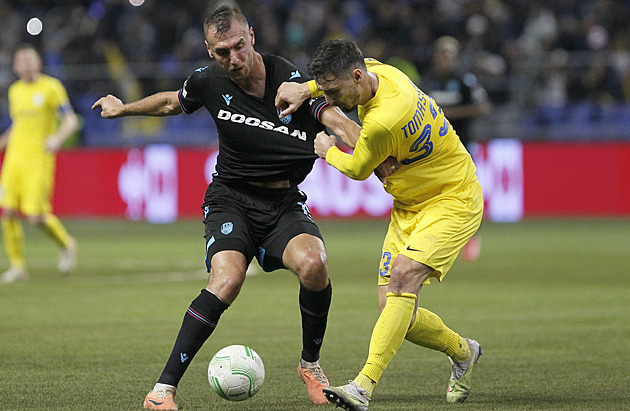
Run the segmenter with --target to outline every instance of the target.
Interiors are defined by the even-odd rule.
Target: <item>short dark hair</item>
[[[308,70],[313,77],[325,79],[325,77],[341,78],[349,76],[351,71],[356,68],[366,68],[363,55],[355,41],[344,39],[333,39],[325,42],[318,47],[314,53],[308,66]]]
[[[39,55],[40,55],[40,53],[38,49],[33,44],[29,43],[21,43],[17,45],[17,46],[14,50],[14,56],[18,51],[25,50],[32,50]]]
[[[223,5],[210,14],[204,21],[203,27],[204,29],[204,37],[207,37],[209,27],[213,27],[218,35],[221,35],[228,31],[231,27],[232,20],[235,18],[244,25],[248,25],[247,19],[243,13],[239,8],[227,5]]]

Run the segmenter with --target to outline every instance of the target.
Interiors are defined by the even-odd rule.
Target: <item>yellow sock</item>
[[[443,323],[439,316],[426,309],[419,307],[417,311],[415,320],[405,337],[408,341],[421,346],[442,352],[451,357],[456,361],[462,361],[467,360],[470,356],[470,348],[466,340],[462,338]]]
[[[44,223],[42,226],[43,231],[48,235],[62,248],[66,248],[71,238],[69,234],[58,218],[52,214],[47,214],[44,219]]]
[[[11,266],[23,269],[25,268],[25,260],[23,250],[24,233],[21,222],[16,218],[2,218],[1,222],[3,233],[3,239],[7,255]]]
[[[450,357],[456,362],[466,361],[470,358],[471,354],[471,350],[470,346],[468,342],[465,338],[459,338],[459,343],[457,351]]]
[[[399,348],[409,327],[415,305],[416,295],[409,293],[395,293],[389,292],[387,295],[387,302],[373,330],[370,342],[368,359],[358,377],[354,380],[359,386],[367,391],[370,397],[374,388],[386,368]]]

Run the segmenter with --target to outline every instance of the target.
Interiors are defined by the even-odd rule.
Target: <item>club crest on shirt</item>
[[[284,124],[289,124],[291,122],[292,116],[293,115],[289,114],[282,118],[280,118],[280,121]],[[280,113],[280,111],[279,110],[278,113],[278,117]]]
[[[38,92],[33,94],[32,101],[33,106],[37,107],[41,107],[44,103],[45,102],[45,98],[43,94]]]
[[[223,223],[221,227],[221,233],[225,235],[226,235],[230,234],[233,230],[233,223],[231,222],[225,222],[227,223]]]

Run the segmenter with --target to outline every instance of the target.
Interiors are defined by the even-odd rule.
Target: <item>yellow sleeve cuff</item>
[[[338,158],[344,154],[337,146],[333,146],[327,151],[326,156],[326,162],[333,167],[337,157]]]
[[[322,95],[323,93],[317,87],[315,80],[311,80],[307,82],[307,84],[309,88],[311,98],[316,98]]]

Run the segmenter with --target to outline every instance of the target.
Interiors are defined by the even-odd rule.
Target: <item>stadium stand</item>
[[[396,0],[385,2],[377,0],[250,0],[237,2],[256,29],[257,48],[263,52],[283,55],[305,69],[310,55],[321,41],[338,36],[350,37],[358,41],[366,55],[397,65],[415,79],[428,69],[432,42],[441,35],[455,36],[462,44],[462,69],[474,72],[489,93],[495,108],[492,115],[478,120],[472,130],[475,141],[508,137],[526,140],[580,139],[591,140],[630,139],[623,131],[630,121],[627,99],[630,91],[630,2],[622,0],[505,1],[487,0],[448,1],[428,0]],[[172,133],[179,133],[178,143],[185,145],[211,145],[217,137],[206,115],[186,123],[174,119],[128,126],[109,124],[90,112],[90,103],[107,90],[122,96],[147,95],[159,90],[177,89],[192,70],[207,63],[201,28],[203,17],[220,3],[216,1],[147,1],[136,8],[127,0],[3,0],[0,4],[0,125],[7,126],[6,88],[15,79],[11,70],[11,51],[21,42],[36,43],[45,57],[45,71],[62,79],[67,86],[74,106],[83,119],[84,127],[79,144],[88,146],[133,145],[172,140]],[[25,23],[32,17],[41,18],[45,28],[39,36],[28,35]]]

